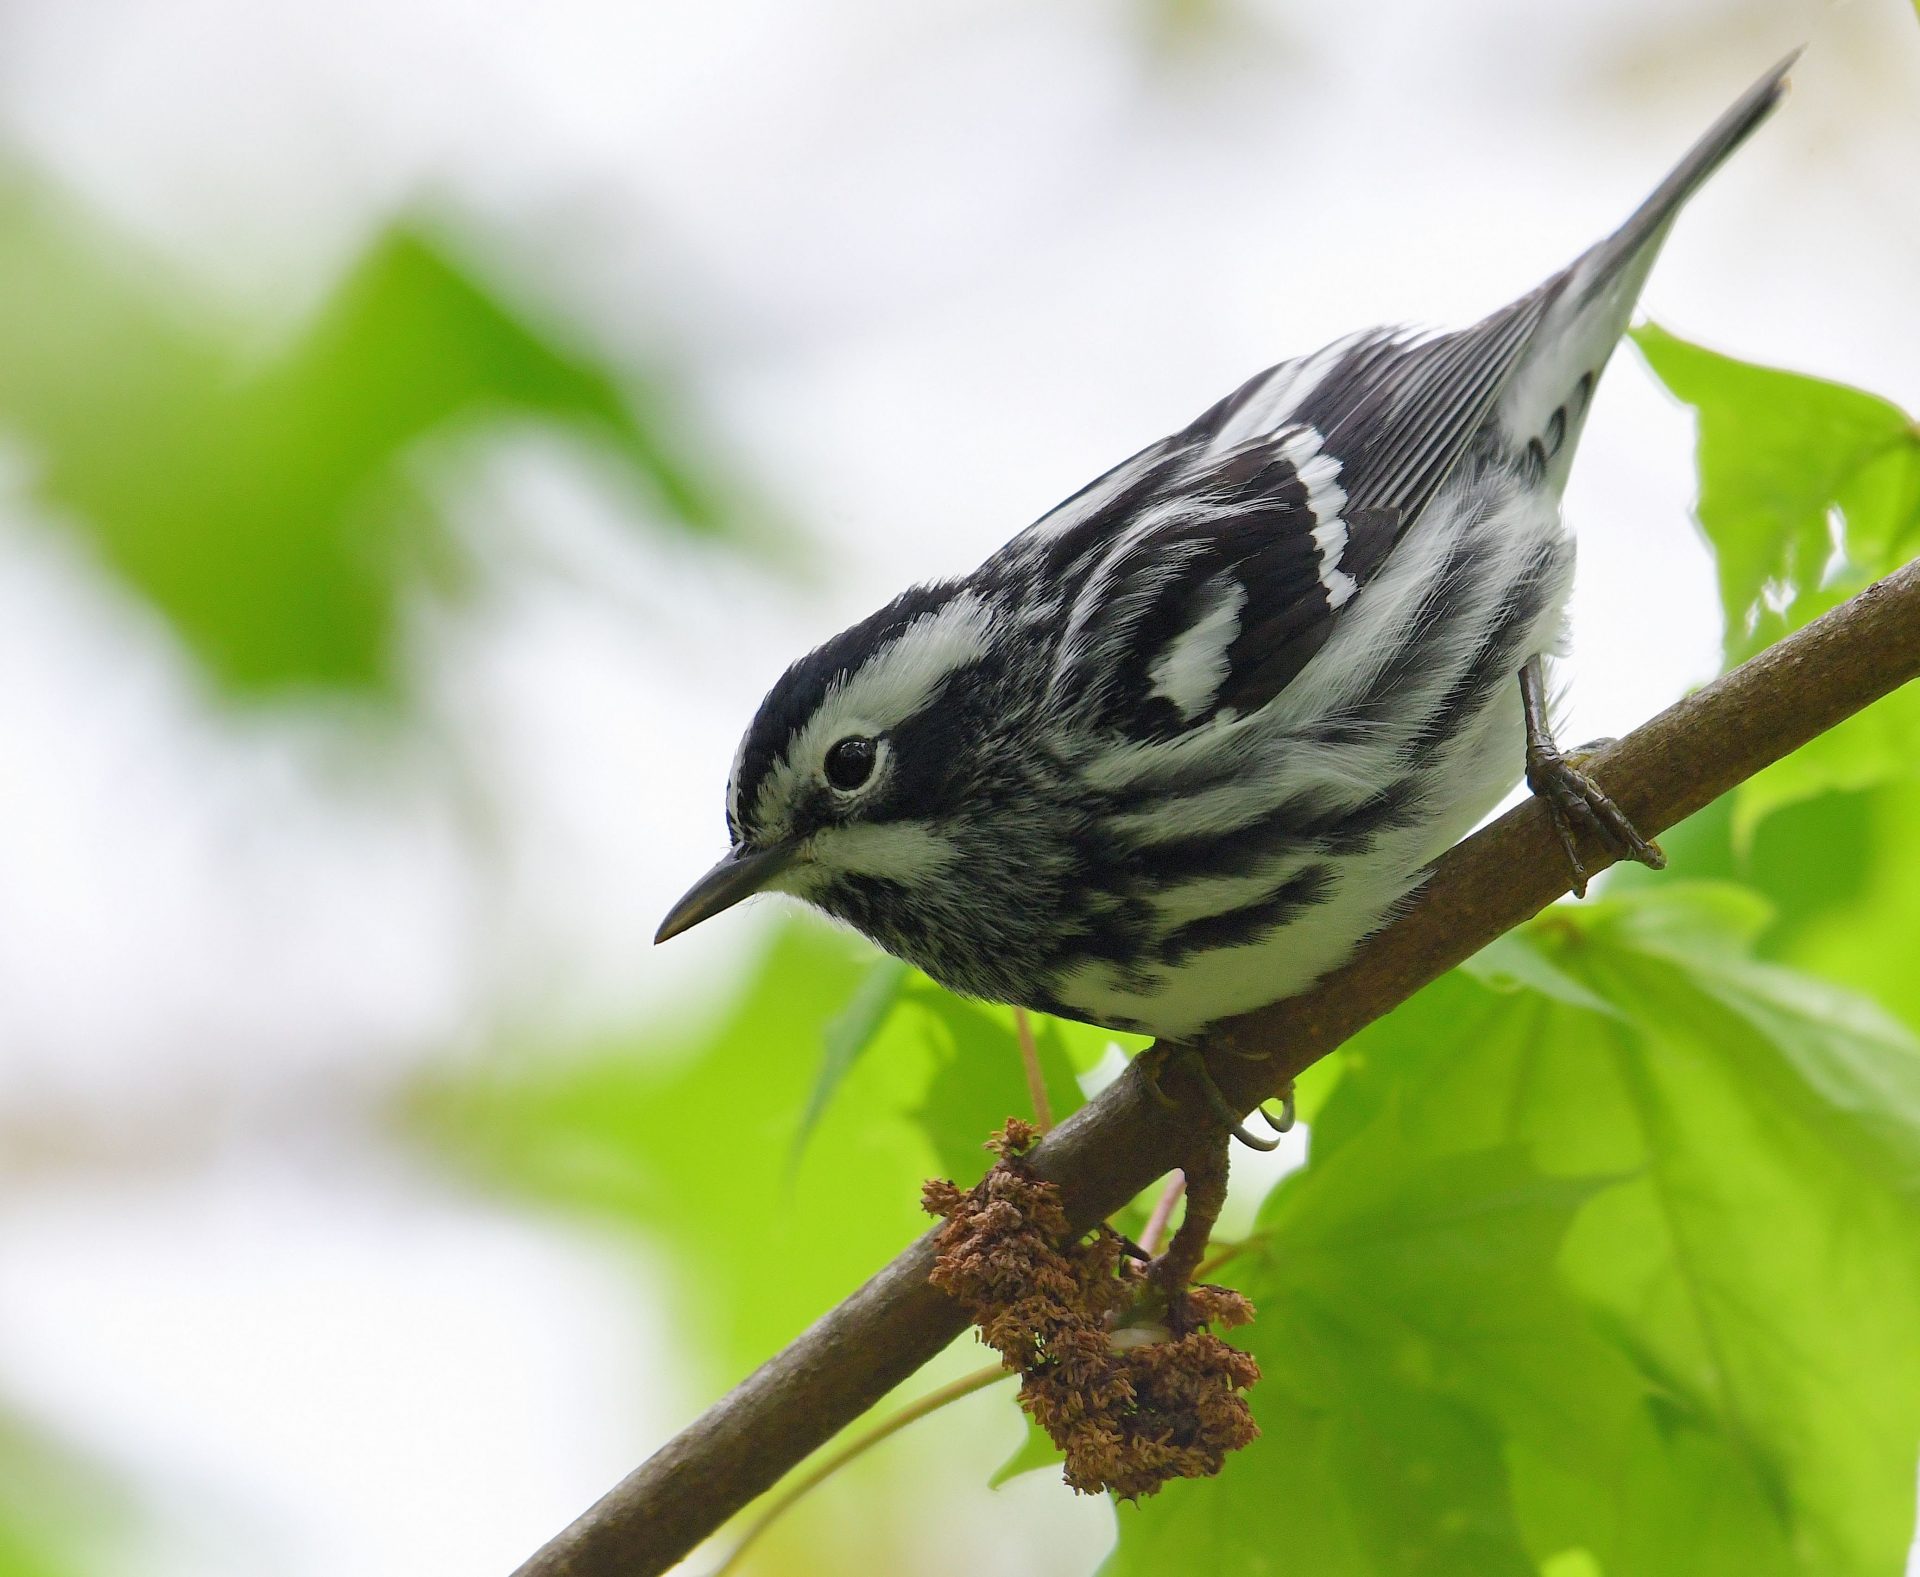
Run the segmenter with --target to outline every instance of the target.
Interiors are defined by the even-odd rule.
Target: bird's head
[[[981,735],[982,706],[968,688],[993,664],[993,614],[984,598],[960,584],[917,587],[792,665],[765,698],[736,755],[728,787],[729,852],[671,909],[655,940],[663,941],[757,893],[776,889],[804,899],[891,943],[877,911],[900,908],[913,892],[933,887],[965,857],[967,821],[985,810],[971,790],[985,743]]]

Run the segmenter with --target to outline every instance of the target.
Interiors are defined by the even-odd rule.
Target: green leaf
[[[1267,1375],[1251,1397],[1264,1437],[1212,1483],[1179,1485],[1122,1517],[1116,1573],[1168,1571],[1182,1549],[1197,1570],[1391,1576],[1541,1568],[1776,1577],[1879,1577],[1900,1570],[1912,1531],[1920,1425],[1920,1049],[1908,1032],[1850,994],[1751,957],[1764,912],[1749,893],[1663,884],[1627,897],[1549,911],[1499,960],[1448,976],[1353,1042],[1314,1122],[1309,1168],[1282,1183],[1266,1207],[1269,1252],[1247,1275],[1261,1315],[1246,1336]]]
[[[511,1046],[479,1065],[446,1071],[416,1090],[405,1114],[415,1139],[477,1182],[559,1215],[594,1222],[666,1258],[675,1280],[685,1353],[714,1383],[729,1382],[774,1351],[929,1226],[919,1207],[920,1183],[936,1173],[970,1184],[990,1163],[983,1143],[1006,1118],[1032,1109],[1009,1011],[965,1002],[910,974],[890,1011],[881,1012],[885,978],[869,945],[803,921],[778,932],[716,1022],[661,1026],[583,1046]],[[865,1035],[863,1050],[848,1059],[804,1149],[796,1154],[791,1138],[819,1085],[807,1048],[822,1044],[830,1026]],[[1039,1057],[1057,1116],[1065,1117],[1084,1100],[1060,1036],[1040,1022]],[[861,1018],[856,1024],[848,1004],[866,992]]]
[[[937,1063],[924,1100],[913,1113],[932,1145],[943,1174],[966,1187],[983,1175],[990,1162],[983,1142],[1011,1116],[1033,1119],[1033,1107],[1010,1010],[962,1000],[927,981],[919,983],[911,999],[928,1028]],[[1065,1118],[1085,1102],[1056,1024],[1035,1014],[1035,1040],[1044,1083],[1056,1122]]]
[[[1023,1412],[1021,1416],[1025,1427],[1025,1434],[1021,1444],[994,1472],[989,1479],[989,1487],[998,1488],[1013,1479],[1043,1468],[1060,1468],[1064,1461],[1063,1455],[1048,1435]]]
[[[1650,324],[1633,332],[1651,367],[1673,393],[1696,409],[1699,432],[1699,524],[1715,550],[1726,622],[1725,643],[1728,663],[1737,663],[1900,563],[1920,544],[1920,429],[1893,403],[1844,385],[1735,360],[1687,343]]]
[[[1613,1013],[1613,1007],[1555,964],[1540,943],[1539,934],[1524,929],[1510,932],[1492,942],[1461,966],[1469,975],[1496,990],[1506,992],[1531,991],[1567,1004],[1605,1014]]]
[[[1582,974],[1620,1003],[1634,1003],[1639,1030],[1592,1037],[1646,1151],[1646,1181],[1598,1200],[1571,1245],[1569,1272],[1665,1396],[1659,1419],[1680,1470],[1699,1478],[1701,1492],[1664,1511],[1678,1537],[1697,1522],[1698,1508],[1739,1504],[1749,1554],[1742,1564],[1716,1553],[1714,1569],[1875,1573],[1897,1570],[1912,1533],[1914,1469],[1920,1425],[1920,1230],[1910,1172],[1920,1108],[1912,1099],[1914,1046],[1862,1006],[1776,972],[1731,967],[1713,954],[1678,960],[1671,945],[1649,943],[1631,907],[1596,913],[1576,947]]]
[[[1920,741],[1920,687],[1908,685],[1861,711],[1739,786],[1733,797],[1733,831],[1737,850],[1748,853],[1759,825],[1775,812],[1827,793],[1865,790],[1893,780],[1914,778]]]
[[[778,933],[717,1022],[648,1026],[632,1035],[577,1046],[509,1046],[482,1063],[447,1071],[416,1091],[407,1115],[417,1141],[475,1182],[563,1219],[596,1224],[671,1275],[678,1326],[671,1364],[706,1388],[737,1381],[929,1225],[918,1204],[920,1183],[940,1166],[913,1111],[923,1104],[940,1058],[923,1019],[896,1012],[849,1071],[797,1162],[790,1141],[815,1079],[808,1055],[871,969],[872,950],[837,933],[802,922]]]
[[[1613,951],[1631,960],[1620,989],[1663,1003],[1665,1033],[1691,1033],[1739,1054],[1748,1090],[1793,1111],[1801,1127],[1824,1132],[1829,1143],[1882,1186],[1920,1209],[1920,1040],[1875,1004],[1818,978],[1756,962],[1731,947],[1715,947],[1664,923],[1665,904],[1644,898],[1617,905],[1591,922]]]
[[[612,461],[612,474],[645,497],[651,517],[701,535],[731,529],[738,517],[697,445],[669,413],[682,404],[655,370],[612,371],[506,300],[421,229],[400,225],[381,235],[292,341],[263,358],[221,312],[46,193],[0,178],[0,427],[29,454],[35,493],[52,516],[82,534],[114,572],[158,609],[217,680],[236,695],[262,696],[310,686],[383,694],[395,686],[404,598],[432,580],[446,583],[454,552],[420,463],[430,445],[445,450],[479,427],[534,421],[575,434]]]
[[[1767,956],[1869,995],[1902,1018],[1910,1032],[1920,1033],[1920,970],[1915,969],[1913,939],[1920,934],[1920,780],[1889,783],[1863,794],[1835,794],[1804,802],[1770,819],[1760,831],[1747,864],[1749,879],[1781,896],[1783,921],[1767,939]]]
[[[1920,1356],[1901,1334],[1920,1322],[1920,1234],[1912,1185],[1920,1100],[1914,1041],[1857,998],[1741,956],[1750,912],[1715,933],[1714,913],[1733,896],[1661,889],[1552,918],[1535,929],[1562,966],[1627,1013],[1605,1019],[1554,1007],[1535,1030],[1534,1049],[1508,1068],[1505,1133],[1531,1133],[1542,1154],[1571,1162],[1606,1133],[1642,1178],[1605,1192],[1582,1218],[1569,1245],[1568,1272],[1660,1397],[1623,1462],[1646,1506],[1606,1513],[1600,1489],[1565,1541],[1599,1550],[1607,1569],[1643,1570],[1649,1536],[1695,1552],[1679,1570],[1873,1572],[1892,1569],[1911,1532],[1913,1463],[1920,1435]],[[1713,1538],[1699,1536],[1705,1508],[1723,1515]]]
[[[824,1027],[821,1065],[794,1140],[794,1155],[796,1162],[833,1096],[858,1057],[871,1046],[893,1010],[912,971],[910,966],[887,955],[875,960],[844,1007]]]
[[[822,1109],[813,1137],[796,1160],[791,1138],[816,1082],[816,1047],[874,971],[874,951],[840,931],[802,920],[782,929],[719,995],[725,1008],[694,1020],[649,1019],[630,1033],[578,1044],[509,1044],[422,1082],[400,1115],[419,1149],[470,1186],[492,1189],[507,1206],[541,1213],[570,1235],[595,1234],[655,1290],[667,1324],[637,1358],[656,1411],[690,1416],[854,1290],[932,1223],[919,1207],[922,1181],[938,1173],[978,1176],[989,1160],[982,1141],[1008,1114],[1027,1111],[1026,1086],[1008,1014],[952,999],[914,976]],[[755,1547],[755,1570],[907,1570],[927,1536],[924,1518],[909,1513],[928,1481],[957,1472],[977,1489],[1010,1438],[1012,1401],[1003,1394],[949,1410],[837,1472]],[[1060,1038],[1041,1026],[1041,1058],[1060,1111],[1080,1099]],[[977,1369],[981,1349],[966,1336],[940,1361],[952,1375]],[[874,1518],[873,1506],[901,1507],[903,1515]],[[922,1394],[936,1371],[902,1389]]]
[[[1828,610],[1920,552],[1920,427],[1896,405],[1855,388],[1723,357],[1647,324],[1633,335],[1657,376],[1698,414],[1699,523],[1715,552],[1723,608],[1725,658],[1729,667]],[[1908,687],[1823,736],[1736,791],[1736,845],[1745,848],[1759,823],[1774,810],[1832,788],[1855,789],[1914,772],[1920,759],[1920,687]]]
[[[1862,792],[1827,792],[1782,808],[1759,827],[1742,855],[1734,851],[1731,804],[1725,797],[1662,836],[1674,868],[1714,882],[1744,882],[1745,901],[1770,904],[1773,917],[1753,939],[1754,955],[1870,997],[1903,1021],[1909,1033],[1920,1033],[1920,971],[1914,970],[1912,939],[1920,928],[1920,778],[1889,781]],[[1672,879],[1626,864],[1610,873],[1609,893],[1619,895],[1672,885]]]
[[[986,1170],[984,1141],[1010,1117],[1036,1118],[1011,1008],[960,999],[901,961],[877,958],[842,1010],[825,1026],[823,1059],[794,1144],[797,1157],[854,1063],[899,1013],[902,1033],[927,1039],[939,1060],[925,1101],[915,1112],[949,1178],[969,1184]],[[1118,1039],[1136,1040],[1036,1013],[1029,1015],[1052,1118],[1059,1122],[1085,1102],[1075,1070],[1095,1065]]]
[[[1552,1270],[1569,1223],[1594,1185],[1542,1175],[1518,1146],[1430,1161],[1406,1146],[1395,1120],[1282,1182],[1263,1215],[1275,1246],[1249,1263],[1243,1282],[1261,1311],[1244,1337],[1264,1370],[1251,1399],[1263,1434],[1213,1482],[1173,1484],[1155,1498],[1120,1510],[1120,1543],[1105,1571],[1116,1574],[1300,1572],[1305,1577],[1534,1573],[1502,1464],[1501,1405],[1509,1407],[1571,1459],[1580,1461],[1591,1438],[1615,1433],[1635,1391],[1631,1372],[1584,1322]],[[1541,1374],[1563,1377],[1582,1360],[1591,1364],[1587,1386],[1541,1387]]]

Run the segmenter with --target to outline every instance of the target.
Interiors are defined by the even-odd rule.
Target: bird
[[[1020,532],[971,573],[915,586],[790,665],[761,703],[734,756],[727,786],[728,851],[664,918],[661,943],[758,892],[783,892],[825,912],[959,994],[1189,1044],[1212,1023],[1304,991],[1402,908],[1433,862],[1524,780],[1546,803],[1582,895],[1579,828],[1648,865],[1665,859],[1550,733],[1544,659],[1562,654],[1575,548],[1559,504],[1596,387],[1678,211],[1782,100],[1791,56],[1747,89],[1620,228],[1526,295],[1463,330],[1368,329],[1257,374],[1178,431],[1127,458]]]

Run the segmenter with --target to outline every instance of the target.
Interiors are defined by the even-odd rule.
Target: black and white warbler
[[[661,941],[761,890],[783,890],[839,918],[957,992],[1180,1040],[1216,1020],[1295,993],[1347,957],[1522,774],[1550,803],[1581,884],[1570,824],[1585,821],[1634,858],[1660,859],[1547,735],[1540,659],[1560,646],[1575,552],[1558,504],[1593,392],[1676,212],[1782,97],[1789,60],[1754,84],[1619,230],[1522,299],[1457,333],[1369,330],[1259,374],[1174,435],[1147,447],[1071,497],[963,578],[914,588],[791,666],[763,702],[733,761],[727,810],[732,849],[668,914]]]

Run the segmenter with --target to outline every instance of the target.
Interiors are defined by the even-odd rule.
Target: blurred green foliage
[[[0,1409],[0,1577],[69,1577],[97,1569],[96,1555],[131,1524],[123,1492],[97,1468],[15,1415]]]
[[[25,450],[35,493],[49,513],[85,535],[118,574],[165,616],[222,687],[244,697],[318,687],[378,694],[393,692],[406,595],[456,562],[453,546],[417,464],[423,444],[503,420],[556,424],[592,442],[645,498],[648,516],[708,536],[738,528],[738,515],[674,411],[671,388],[635,369],[610,369],[498,294],[426,231],[402,223],[381,235],[300,333],[265,357],[250,353],[248,338],[217,312],[48,193],[17,177],[0,185],[0,429]]]
[[[971,1184],[989,1164],[983,1140],[1008,1117],[1033,1110],[1008,1010],[962,1002],[872,956],[863,942],[801,924],[778,931],[718,1021],[651,1029],[641,1036],[568,1051],[534,1045],[508,1051],[479,1076],[465,1068],[422,1092],[414,1120],[478,1179],[551,1208],[577,1213],[669,1255],[685,1322],[686,1358],[709,1384],[729,1380],[776,1349],[931,1222],[918,1209],[918,1183],[937,1172]],[[1037,1045],[1056,1118],[1081,1104],[1074,1068],[1094,1062],[1116,1037],[1081,1026],[1047,1025]]]
[[[683,413],[684,393],[663,370],[609,364],[491,283],[434,231],[403,221],[380,233],[300,327],[262,352],[258,325],[241,322],[23,172],[0,170],[0,439],[42,516],[86,540],[101,563],[161,616],[227,696],[276,701],[333,692],[386,701],[401,694],[407,605],[424,590],[448,591],[460,580],[461,547],[437,500],[431,462],[448,447],[515,423],[539,425],[577,440],[611,480],[632,489],[633,516],[700,539],[751,539],[755,524]],[[105,1525],[104,1500],[86,1469],[0,1415],[0,1577],[49,1577],[98,1568],[75,1531]]]

